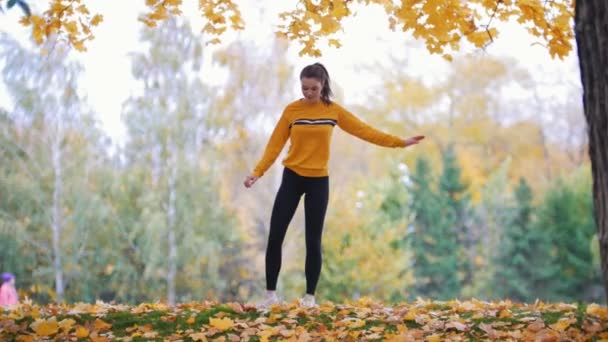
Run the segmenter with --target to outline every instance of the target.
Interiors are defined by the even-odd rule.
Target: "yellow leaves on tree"
[[[81,0],[54,0],[50,2],[50,8],[40,16],[34,15],[22,18],[21,23],[27,26],[32,26],[32,37],[36,43],[41,44],[49,38],[55,36],[59,39],[65,41],[79,51],[86,51],[85,42],[93,38],[92,27],[97,26],[102,22],[103,16],[99,14],[92,15],[85,4],[81,4]]]
[[[296,9],[278,14],[283,22],[278,26],[277,35],[302,44],[300,55],[320,56],[321,52],[318,46],[319,39],[326,36],[329,45],[339,47],[341,43],[334,37],[342,26],[343,19],[354,15],[353,6],[382,6],[387,16],[388,28],[412,33],[415,38],[423,40],[431,53],[440,54],[451,60],[450,51],[457,51],[463,38],[478,47],[482,47],[493,41],[499,33],[493,20],[504,21],[516,20],[546,45],[552,57],[562,58],[572,50],[573,29],[571,23],[573,16],[574,0],[471,0],[467,1],[453,0],[405,0],[398,2],[382,0],[302,0],[297,2]],[[33,24],[33,36],[38,44],[55,32],[65,37],[79,50],[85,50],[84,41],[93,38],[89,28],[101,23],[101,15],[91,16],[85,4],[80,4],[82,0],[53,0],[44,15],[22,20],[24,24]],[[199,0],[199,9],[207,22],[202,31],[212,36],[208,43],[218,43],[222,34],[229,28],[237,31],[245,28],[238,5],[232,0]],[[150,11],[138,19],[147,25],[152,26],[172,15],[181,15],[182,0],[145,0]]]
[[[199,0],[199,8],[203,17],[207,22],[202,31],[209,34],[212,38],[207,43],[214,44],[221,42],[219,38],[228,28],[235,30],[242,30],[245,26],[238,6],[232,0]],[[146,0],[146,5],[150,8],[150,12],[142,16],[139,20],[151,27],[155,27],[158,21],[166,19],[171,15],[180,15],[182,12],[180,8],[182,4],[182,0]]]
[[[573,0],[546,1],[538,0],[472,0],[468,1],[452,0],[413,0],[397,2],[376,0],[345,1],[341,0],[325,0],[319,1],[303,0],[295,10],[281,14],[281,18],[287,22],[280,29],[279,33],[287,38],[298,41],[305,47],[299,53],[303,55],[317,55],[319,51],[315,44],[308,43],[322,36],[332,36],[336,31],[335,26],[340,27],[342,19],[350,15],[349,6],[377,4],[382,5],[387,15],[389,27],[393,30],[399,29],[404,32],[411,32],[415,38],[424,40],[428,50],[432,53],[442,54],[446,58],[451,59],[447,49],[458,50],[460,41],[463,36],[477,47],[483,47],[497,37],[498,31],[492,24],[493,20],[507,21],[514,18],[529,29],[531,33],[545,41],[552,56],[563,57],[570,51],[573,32],[570,23],[573,16]],[[321,25],[321,29],[313,29],[313,24],[320,24],[324,22],[332,22],[332,26]]]
[[[244,23],[238,6],[230,0],[199,0],[199,7],[203,15],[208,21],[202,31],[217,37],[210,43],[215,43],[219,42],[219,37],[229,27],[234,30],[240,30],[244,29]]]
[[[157,22],[161,20],[167,19],[170,14],[178,15],[182,13],[179,7],[181,6],[183,0],[146,0],[146,5],[152,10],[148,13],[143,15],[138,19],[150,27],[155,27]]]
[[[277,34],[281,37],[300,42],[303,46],[299,55],[321,56],[320,50],[317,46],[317,39],[323,36],[331,36],[340,30],[342,19],[352,14],[348,6],[348,1],[335,1],[329,0],[315,1],[307,0],[299,2],[296,9],[290,12],[283,12],[279,16],[285,23],[280,25]],[[339,40],[330,38],[328,44],[337,47],[341,46]]]

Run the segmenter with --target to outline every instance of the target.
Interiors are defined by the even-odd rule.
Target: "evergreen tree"
[[[550,277],[553,267],[549,261],[551,246],[551,239],[546,233],[533,227],[533,218],[534,208],[532,204],[533,194],[526,180],[521,178],[515,190],[515,207],[507,210],[513,211],[512,219],[504,228],[501,244],[495,262],[497,266],[497,271],[495,280],[497,297],[524,302],[530,302],[536,300],[535,286],[544,282]]]
[[[475,272],[472,285],[464,288],[461,297],[472,297],[489,300],[497,297],[498,289],[494,281],[496,277],[498,254],[502,252],[502,231],[512,222],[515,211],[510,208],[514,206],[514,196],[508,188],[509,179],[508,174],[512,159],[506,158],[498,168],[491,173],[480,191],[481,200],[474,208],[474,216],[470,231],[473,235],[472,240],[477,242],[473,248],[475,254],[474,261]]]
[[[593,220],[590,191],[587,195],[588,198],[579,198],[570,185],[560,179],[547,193],[538,211],[538,219],[535,228],[548,236],[551,240],[551,249],[545,258],[550,259],[552,265],[546,278],[537,280],[534,285],[534,290],[548,300],[563,301],[584,300],[596,275],[590,244],[596,229]]]
[[[414,267],[415,284],[412,297],[422,296],[438,300],[444,300],[454,298],[459,295],[461,286],[458,276],[458,246],[455,232],[442,215],[442,203],[431,188],[432,180],[430,164],[425,158],[419,158],[416,163],[416,168],[413,176],[412,199],[412,210],[415,215],[413,230],[408,236],[414,258],[413,269]]]
[[[380,205],[381,213],[390,221],[394,222],[403,219],[407,214],[408,198],[407,185],[407,181],[404,181],[403,177],[410,177],[406,174],[393,171],[390,176],[390,180],[387,189],[383,189],[385,194],[383,201]]]
[[[471,211],[470,206],[470,195],[468,192],[468,185],[463,182],[461,175],[461,171],[454,148],[450,144],[443,154],[443,171],[439,181],[439,187],[438,192],[441,205],[441,217],[444,219],[445,229],[450,231],[455,237],[457,246],[458,262],[457,266],[462,286],[471,286],[473,279],[473,261],[475,257],[475,251],[474,247],[476,242],[474,236],[470,230]]]

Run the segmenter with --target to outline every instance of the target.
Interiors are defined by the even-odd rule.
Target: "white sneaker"
[[[316,306],[315,298],[313,295],[307,294],[302,298],[300,300],[300,305],[303,307],[311,308]]]
[[[279,304],[280,304],[281,301],[275,291],[267,291],[265,299],[257,306],[261,309],[269,309],[272,305]]]

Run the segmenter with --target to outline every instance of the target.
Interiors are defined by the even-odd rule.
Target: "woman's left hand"
[[[404,140],[405,142],[405,147],[417,144],[426,137],[424,136],[415,136]]]

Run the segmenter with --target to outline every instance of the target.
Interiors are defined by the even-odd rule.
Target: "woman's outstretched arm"
[[[244,185],[247,187],[251,187],[255,181],[263,175],[274,162],[282,150],[289,136],[289,121],[285,110],[277,123],[269,140],[262,157],[254,169],[251,175],[249,175],[245,178]]]
[[[381,131],[367,124],[345,109],[339,106],[338,107],[338,126],[348,133],[366,141],[380,146],[389,147],[404,147],[416,144],[425,137],[423,136],[416,136],[405,139]]]

